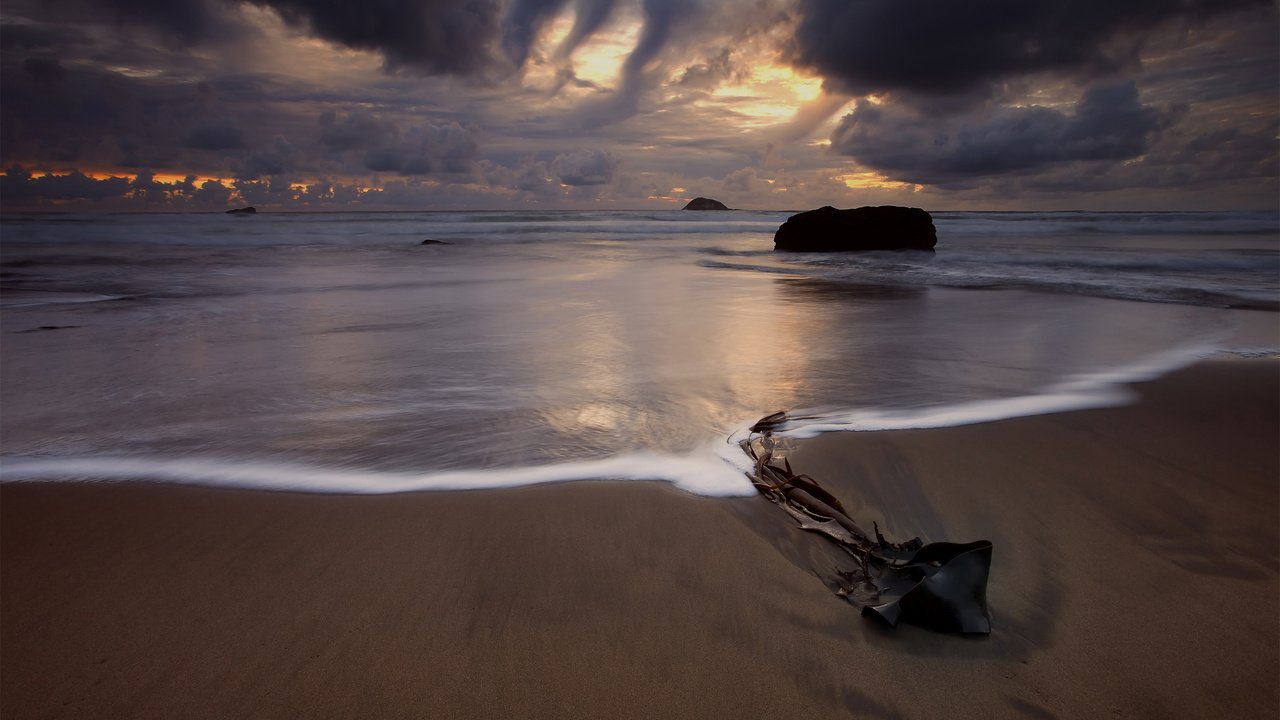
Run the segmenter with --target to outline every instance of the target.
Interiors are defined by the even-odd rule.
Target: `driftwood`
[[[918,538],[900,543],[888,542],[874,522],[871,535],[852,520],[838,499],[807,475],[794,473],[787,459],[775,460],[775,441],[772,433],[787,421],[785,413],[776,413],[759,420],[740,444],[755,464],[748,476],[760,493],[789,515],[804,530],[821,534],[854,559],[856,566],[852,571],[837,570],[830,582],[836,594],[862,609],[863,614],[895,627],[900,620],[942,632],[989,634],[990,624],[986,590],[993,545],[985,540],[964,544],[941,542],[925,544]]]

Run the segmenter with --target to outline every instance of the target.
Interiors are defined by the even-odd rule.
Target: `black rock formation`
[[[420,245],[450,245],[451,243],[445,241],[434,239],[427,238],[421,241]]]
[[[690,201],[682,210],[729,210],[729,208],[719,201],[709,198],[697,197]]]
[[[226,211],[226,214],[239,215],[251,215],[256,213],[256,208],[252,206],[241,208],[236,208]]]
[[[852,209],[840,209],[827,206],[797,214],[787,219],[775,234],[775,250],[821,252],[912,249],[917,250],[932,250],[937,242],[936,231],[929,213],[922,209],[896,206],[869,206]]]

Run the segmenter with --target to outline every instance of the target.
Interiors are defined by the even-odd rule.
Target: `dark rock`
[[[719,201],[709,198],[697,197],[690,201],[682,210],[731,210]]]
[[[226,211],[226,214],[239,215],[251,215],[256,213],[256,208],[250,205],[249,207],[237,208]]]
[[[450,245],[451,243],[445,241],[433,239],[423,239],[420,244],[423,245]]]
[[[892,206],[872,206],[839,210],[829,206],[796,214],[787,219],[775,234],[775,250],[819,252],[910,249],[931,251],[937,243],[936,231],[929,213],[919,208]]]
[[[24,330],[14,331],[19,334],[66,329],[74,329],[81,326],[59,325],[45,325],[40,327],[31,328]]]

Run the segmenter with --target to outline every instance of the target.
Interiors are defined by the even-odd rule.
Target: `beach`
[[[1275,359],[1208,361],[1132,387],[1134,403],[935,429],[832,433],[795,443],[789,461],[842,498],[854,517],[899,539],[991,540],[996,548],[988,591],[993,629],[989,638],[942,635],[907,626],[883,629],[828,591],[813,573],[821,538],[803,533],[762,497],[699,498],[662,483],[579,482],[528,488],[358,496],[272,492],[140,483],[7,483],[0,486],[0,703],[5,718],[574,717],[1275,717],[1280,673],[1280,375]]]
[[[0,720],[364,718],[1110,720],[1280,717],[1280,50],[1276,3],[1173,2],[988,5],[831,0],[422,0],[360,3],[325,0],[9,0],[0,20]]]

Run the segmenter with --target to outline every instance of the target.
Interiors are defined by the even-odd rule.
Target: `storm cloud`
[[[122,195],[131,189],[131,183],[127,178],[115,177],[100,179],[91,178],[76,170],[65,175],[49,175],[35,176],[21,166],[10,166],[0,178],[0,193],[9,201],[36,198],[44,198],[60,200],[77,199],[99,200],[105,198]]]
[[[364,155],[364,168],[378,172],[395,172],[405,175],[423,175],[435,173],[467,173],[477,153],[478,145],[476,139],[469,130],[456,123],[441,125],[430,124],[411,128],[401,136],[398,132],[394,137],[387,138],[370,148]]]
[[[407,68],[428,74],[472,75],[488,68],[493,58],[493,47],[499,35],[501,7],[493,0],[380,0],[376,2],[333,2],[329,0],[253,0],[254,4],[271,8],[292,25],[306,28],[316,36],[356,49],[375,51],[383,55],[389,69]]]
[[[544,25],[560,13],[568,0],[513,0],[503,23],[503,33],[502,46],[507,58],[516,67],[522,66],[528,57],[531,46]]]
[[[607,98],[587,105],[578,116],[579,125],[589,128],[600,127],[624,120],[637,114],[639,100],[657,83],[665,79],[657,71],[664,48],[678,32],[691,33],[704,18],[700,0],[642,0],[643,24],[635,45],[622,63],[617,80],[617,86]]]
[[[245,147],[243,130],[232,120],[227,117],[206,117],[198,121],[184,137],[183,142],[188,147],[207,150],[216,150],[237,149]]]
[[[43,21],[41,25],[20,23],[6,24],[4,38],[7,47],[13,38],[24,45],[40,44],[49,47],[62,47],[70,37],[85,43],[89,38],[82,31],[59,27],[73,17],[78,24],[94,23],[124,34],[149,33],[173,46],[187,46],[227,40],[250,29],[233,13],[227,11],[231,3],[221,0],[25,0],[8,0],[5,4],[6,15]]]
[[[796,32],[795,61],[822,74],[834,88],[858,96],[896,91],[927,96],[985,94],[989,86],[1014,77],[1051,71],[1087,79],[1105,76],[1136,67],[1144,37],[1163,22],[1176,19],[1198,22],[1212,15],[1250,6],[1266,7],[1265,0],[973,0],[961,3],[949,0],[799,0],[803,18]]]
[[[1178,108],[1161,109],[1141,104],[1136,86],[1129,81],[1097,83],[1088,87],[1070,113],[1045,107],[996,107],[971,115],[934,117],[901,107],[863,102],[842,120],[832,138],[832,150],[898,180],[924,184],[945,184],[988,175],[1035,170],[1050,165],[1072,161],[1123,160],[1141,155],[1160,131],[1169,126],[1178,115]]]
[[[1007,197],[1010,204],[1132,188],[1191,188],[1202,205],[1268,205],[1277,191],[1275,112],[1280,64],[1275,7],[1259,0],[1097,2],[978,0],[960,7],[937,0],[388,0],[360,4],[314,0],[9,0],[0,27],[0,167],[5,167],[5,207],[213,209],[218,202],[299,208],[581,206],[668,207],[690,192],[723,197],[737,207],[784,208],[872,202],[935,203],[955,208]]]

